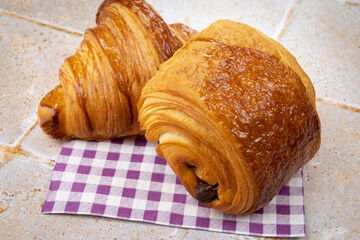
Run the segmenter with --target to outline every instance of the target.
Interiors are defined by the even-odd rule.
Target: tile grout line
[[[274,39],[276,39],[276,41],[280,41],[284,34],[293,17],[295,11],[297,7],[302,1],[303,0],[294,0],[291,7],[290,7],[283,20],[281,23],[282,26],[279,31],[275,34]],[[360,113],[360,108],[354,107],[343,103],[339,103],[325,98],[320,97],[316,97],[316,101],[329,104],[338,107],[351,111],[358,113]],[[345,3],[349,5],[359,6],[360,8],[360,3],[355,2],[351,1],[346,1]]]
[[[4,150],[4,157],[3,161],[0,162],[0,169],[7,163],[11,161],[14,155],[28,156],[32,156],[37,163],[44,163],[52,167],[54,166],[52,162],[53,160],[48,157],[45,157],[45,159],[48,161],[46,162],[41,161],[38,159],[42,159],[43,157],[35,153],[22,149],[21,145],[25,139],[38,124],[37,120],[25,133],[17,142],[14,146],[12,146],[4,145],[0,144],[0,150]]]
[[[316,101],[323,103],[329,104],[340,108],[346,109],[346,110],[358,113],[360,113],[360,108],[355,107],[347,105],[347,104],[335,102],[329,99],[324,98],[320,97],[316,97]]]
[[[4,15],[18,19],[30,22],[45,27],[55,30],[63,32],[76,36],[83,36],[83,33],[73,30],[68,29],[58,26],[52,25],[48,23],[30,18],[28,17],[22,16],[12,12],[6,11],[2,9],[0,9],[0,15]]]
[[[0,149],[11,148],[20,148],[22,143],[23,143],[24,140],[30,133],[38,124],[38,123],[37,119],[34,124],[27,129],[26,131],[14,145],[10,144],[11,145],[4,144],[0,144]]]
[[[18,146],[19,145],[13,146],[1,145],[0,143],[0,150],[4,150],[5,160],[4,162],[0,162],[0,169],[8,162],[12,160],[10,159],[5,159],[7,158],[6,154],[16,155],[27,156],[32,156],[34,159],[35,157],[35,162],[42,163],[44,163],[52,167],[53,166],[51,162],[56,162],[56,160],[49,158],[51,157],[37,155],[37,154],[23,149]],[[47,160],[47,162],[36,160],[39,159],[43,159]]]
[[[44,163],[51,167],[53,167],[52,159],[45,156],[46,162],[41,161],[38,159],[43,157],[35,153],[22,149],[21,145],[25,139],[30,133],[38,124],[37,120],[20,138],[14,145],[6,145],[0,144],[0,150],[3,150],[4,154],[4,159],[0,163],[0,169],[7,163],[11,161],[14,155],[27,156],[32,156],[38,164]],[[4,15],[39,25],[44,27],[62,32],[73,35],[78,37],[83,36],[83,33],[73,30],[58,26],[54,25],[41,21],[27,17],[11,12],[0,9],[0,15]]]
[[[360,2],[349,1],[345,1],[345,4],[349,4],[348,5],[360,7]]]
[[[280,41],[283,36],[286,29],[291,21],[295,11],[297,7],[301,2],[303,0],[294,0],[289,8],[289,9],[285,15],[285,16],[280,24],[281,24],[280,30],[275,34],[274,38],[276,41]]]
[[[28,156],[32,155],[37,157],[41,157],[34,154],[21,148],[21,145],[24,140],[37,125],[37,120],[20,138],[13,146],[4,145],[0,145],[0,150],[1,148],[4,152],[4,156],[3,161],[0,162],[0,169],[7,163],[11,161],[12,159],[12,157],[7,154],[13,155],[16,154],[24,156]]]
[[[17,142],[14,147],[17,147],[21,149],[21,146],[26,137],[27,137],[34,128],[38,125],[38,121],[36,119],[36,122],[23,134]]]

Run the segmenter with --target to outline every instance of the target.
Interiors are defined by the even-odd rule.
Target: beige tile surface
[[[64,60],[64,58],[74,52],[75,47],[80,44],[81,38],[77,37],[31,23],[3,15],[0,15],[0,32],[1,36],[0,45],[0,55],[2,61],[0,67],[0,144],[9,145],[14,145],[36,121],[37,106],[41,98],[58,83],[58,70]]]
[[[229,19],[244,22],[262,30],[269,35],[275,35],[281,28],[282,22],[294,1],[289,0],[277,1],[267,1],[257,0],[253,1],[245,0],[238,1],[228,0],[200,0],[196,1],[180,0],[148,0],[168,23],[181,22],[185,23],[198,30],[204,29],[211,23],[219,19]],[[102,0],[81,0],[75,1],[71,0],[57,1],[31,0],[16,1],[10,0],[1,0],[0,7],[6,11],[11,12],[34,19],[72,30],[80,32],[89,27],[94,26],[96,11]]]
[[[202,30],[215,21],[221,19],[231,19],[231,20],[243,22],[261,30],[265,33],[272,36],[277,34],[281,27],[283,19],[293,4],[293,1],[268,1],[256,0],[252,1],[244,0],[239,1],[227,0],[217,1],[219,0],[200,0],[196,1],[178,0],[163,1],[161,0],[149,0],[149,1],[168,23],[179,22],[185,23],[198,30]]]
[[[317,96],[360,108],[360,20],[360,6],[355,6],[344,3],[347,1],[323,0],[303,0],[296,9],[281,41],[296,57],[313,82],[317,93]]]
[[[342,109],[331,105],[318,103],[318,110],[322,125],[322,142],[321,147],[315,158],[310,161],[305,167],[304,175],[306,220],[308,239],[357,239],[360,235],[360,163],[359,159],[360,155],[360,114]]]
[[[95,18],[98,7],[103,0],[48,0],[2,0],[0,3],[0,9],[33,19],[46,23],[67,28],[74,31],[81,32],[87,28],[95,25]]]
[[[39,190],[45,191],[46,193],[48,186],[51,172],[51,168],[45,165],[39,164],[35,161],[33,157],[25,156],[17,156],[17,154],[7,154],[8,162],[3,166],[0,172],[0,178],[1,200],[6,200],[10,202],[9,206],[12,207],[16,205],[14,201],[18,198],[24,201],[28,195],[35,195],[31,193],[41,192]]]
[[[21,145],[22,149],[23,149],[36,155],[53,160],[57,160],[56,159],[60,152],[62,144],[62,140],[52,138],[44,133],[38,125],[29,133],[29,134],[24,140]]]

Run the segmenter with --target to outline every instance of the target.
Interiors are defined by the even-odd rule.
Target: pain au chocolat
[[[190,40],[167,61],[161,65],[159,70],[144,87],[138,104],[140,125],[146,132],[146,138],[153,142],[160,141],[156,148],[158,155],[164,157],[187,190],[192,196],[210,207],[230,214],[242,214],[254,212],[267,204],[302,166],[314,157],[320,146],[320,121],[316,110],[314,88],[309,78],[292,55],[280,44],[257,30],[244,24],[226,20],[221,20],[214,23]]]

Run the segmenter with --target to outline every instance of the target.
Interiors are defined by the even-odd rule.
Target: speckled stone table
[[[0,5],[0,208],[0,239],[207,239],[258,239],[251,237],[178,228],[103,218],[65,215],[41,215],[41,208],[47,193],[51,172],[62,143],[43,134],[36,122],[37,105],[42,96],[58,84],[58,69],[65,58],[73,53],[80,43],[84,29],[95,25],[95,14],[101,0],[1,0]],[[153,5],[168,23],[183,22],[200,31],[217,19],[225,18],[247,23],[279,41],[294,54],[313,82],[317,95],[317,105],[322,125],[322,145],[316,157],[305,166],[304,174],[307,239],[360,239],[360,27],[360,1],[326,0],[253,1],[207,0],[190,1],[182,0],[150,0]]]

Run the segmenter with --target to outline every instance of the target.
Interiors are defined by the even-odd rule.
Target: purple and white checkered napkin
[[[93,142],[76,140],[64,143],[56,164],[53,170],[49,191],[42,210],[43,213],[61,213],[94,215],[174,226],[240,234],[276,237],[292,237],[305,236],[305,227],[303,197],[303,187],[302,172],[297,173],[293,178],[267,206],[250,215],[229,215],[204,206],[189,195],[164,159],[157,156],[155,150],[155,144],[147,142],[144,138],[125,138],[111,141]]]

